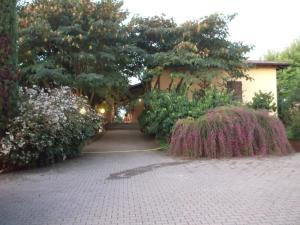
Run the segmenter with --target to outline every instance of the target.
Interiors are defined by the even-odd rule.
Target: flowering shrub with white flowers
[[[0,154],[1,158],[5,160],[5,164],[21,167],[38,166],[46,165],[70,158],[80,154],[80,150],[84,141],[92,137],[102,130],[102,120],[90,106],[85,98],[73,95],[69,87],[65,87],[54,89],[41,89],[35,88],[21,88],[20,91],[19,115],[10,122],[8,131],[1,142]]]

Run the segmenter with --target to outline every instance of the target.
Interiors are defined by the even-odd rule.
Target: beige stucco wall
[[[162,74],[159,79],[161,80],[159,82],[160,90],[166,90],[168,89],[170,84],[172,80],[170,74],[173,71],[169,70],[164,70]],[[176,87],[180,81],[180,78],[176,77],[178,78],[173,79],[172,88]],[[158,77],[152,79],[151,84],[152,89],[155,85],[157,81]]]
[[[251,101],[254,96],[255,92],[259,92],[260,90],[263,92],[269,92],[271,91],[274,95],[274,101],[277,106],[277,89],[276,72],[276,68],[272,67],[260,67],[256,68],[253,68],[247,71],[247,74],[254,80],[251,80],[241,79],[242,83],[243,97],[243,102],[246,103]]]
[[[240,79],[241,82],[242,80],[243,100],[244,103],[250,102],[254,96],[255,92],[259,92],[260,90],[263,92],[269,92],[271,91],[274,95],[274,101],[277,106],[277,90],[276,71],[276,67],[257,67],[249,69],[246,73],[252,78],[252,80]],[[160,77],[160,90],[167,90],[171,81],[170,75],[171,71],[169,70],[165,70]],[[200,87],[196,83],[190,88],[189,97],[192,97],[192,92]],[[172,87],[176,87],[180,79],[176,78],[173,82]],[[153,88],[158,78],[154,78],[151,83],[152,88]],[[220,83],[219,81],[215,83]]]
[[[133,123],[137,123],[138,121],[139,116],[140,116],[144,109],[144,103],[145,102],[141,101],[137,103],[134,107],[131,113],[131,121],[129,122]]]

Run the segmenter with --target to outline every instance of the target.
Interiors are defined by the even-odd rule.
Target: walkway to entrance
[[[85,153],[104,153],[119,152],[142,151],[154,150],[159,148],[159,146],[154,139],[149,137],[145,135],[137,129],[112,129],[107,131],[102,138],[98,140],[85,147],[84,150]]]
[[[137,130],[110,130],[98,141],[86,147],[84,151],[99,152],[94,154],[85,154],[81,157],[45,168],[10,173],[0,175],[0,224],[7,225],[157,225],[245,225],[300,225],[300,153],[282,157],[244,158],[213,160],[185,160],[168,156],[164,152],[150,151],[126,151],[130,150],[141,150],[156,147],[155,142],[145,137]]]

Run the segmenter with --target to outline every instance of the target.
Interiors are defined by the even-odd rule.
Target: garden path
[[[117,128],[113,130],[109,130],[104,133],[103,137],[96,141],[86,146],[83,151],[86,153],[110,153],[123,152],[142,151],[155,150],[159,148],[159,146],[154,139],[149,137],[145,135],[137,129],[122,129],[118,130]]]

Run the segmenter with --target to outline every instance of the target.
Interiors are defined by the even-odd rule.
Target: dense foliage
[[[131,54],[134,48],[129,44],[123,23],[127,16],[127,12],[122,9],[122,2],[113,0],[92,1],[90,0],[68,0],[64,1],[58,0],[35,0],[30,3],[22,6],[19,12],[19,19],[20,33],[19,37],[20,55],[20,61],[22,76],[22,84],[29,85],[35,84],[45,88],[54,87],[58,85],[67,85],[77,89],[77,94],[85,95],[89,97],[89,103],[94,104],[106,98],[119,98],[123,96],[128,84],[128,77],[134,76],[134,69],[129,69],[133,56]]]
[[[290,46],[281,52],[270,52],[264,57],[269,60],[282,61],[286,61],[290,63],[290,66],[286,69],[278,71],[277,79],[278,87],[278,109],[279,115],[285,124],[289,125],[293,123],[292,120],[293,114],[298,110],[300,110],[298,106],[300,102],[300,68],[300,38],[296,39]]]
[[[274,96],[272,92],[267,92],[267,93],[260,91],[257,93],[255,93],[254,97],[253,97],[251,102],[247,104],[250,107],[254,109],[261,109],[266,110],[271,112],[275,112],[277,108],[276,105],[276,103],[274,101]]]
[[[20,53],[20,61],[22,76],[22,84],[29,85],[36,84],[43,87],[51,87],[63,84],[77,89],[77,94],[87,95],[92,105],[104,99],[122,100],[126,94],[129,78],[136,75],[144,81],[154,76],[160,76],[162,69],[171,68],[175,71],[179,69],[184,72],[185,83],[197,80],[203,87],[208,87],[210,80],[216,76],[220,76],[226,72],[234,78],[245,77],[243,72],[246,67],[245,60],[245,54],[249,51],[249,47],[241,43],[232,42],[228,40],[228,23],[235,17],[216,14],[194,21],[189,21],[181,25],[176,24],[173,20],[162,16],[156,16],[148,18],[133,17],[128,24],[124,23],[128,13],[122,9],[122,2],[115,0],[92,1],[88,0],[81,1],[75,0],[59,1],[35,0],[20,7],[19,14],[20,35],[19,39]]]
[[[211,110],[206,114],[195,119],[190,118],[181,120],[177,122],[172,134],[170,149],[171,153],[175,155],[183,155],[193,157],[207,157],[211,158],[226,157],[251,156],[257,155],[276,154],[280,155],[292,152],[292,149],[287,138],[284,127],[280,120],[274,116],[270,116],[266,111],[255,111],[251,109],[240,107],[220,107]]]
[[[297,111],[293,113],[291,119],[292,123],[291,124],[288,128],[288,137],[292,139],[295,139],[300,140],[300,110],[297,110]]]
[[[197,118],[203,114],[209,109],[216,107],[225,105],[234,104],[231,95],[224,91],[220,91],[213,89],[207,89],[204,95],[200,98],[189,100],[185,93],[178,93],[174,91],[160,91],[154,90],[146,95],[144,98],[145,104],[145,109],[139,119],[139,122],[142,129],[146,134],[153,135],[160,139],[164,139],[169,138],[173,127],[177,120],[179,119],[188,117]]]
[[[187,79],[195,81],[205,87],[209,86],[209,81],[217,76],[222,76],[225,70],[232,78],[247,77],[247,75],[243,73],[243,69],[247,68],[245,55],[251,48],[241,43],[232,42],[228,40],[228,24],[235,16],[224,16],[219,14],[215,14],[195,21],[188,21],[181,25],[177,25],[174,21],[163,16],[158,16],[147,18],[134,17],[129,24],[130,32],[130,38],[135,42],[137,47],[143,50],[145,53],[143,64],[146,65],[148,70],[144,74],[144,79],[147,80],[152,77],[161,75],[161,69],[166,69],[170,68],[175,71],[179,70],[184,71],[185,75],[182,79]]]
[[[19,106],[20,114],[10,122],[8,131],[2,140],[2,148],[0,155],[5,161],[6,165],[10,165],[20,167],[39,166],[51,164],[55,162],[76,156],[80,153],[80,147],[84,141],[93,136],[102,129],[101,124],[101,119],[88,104],[86,99],[74,96],[68,88],[51,89],[23,88],[20,91],[20,99]]]
[[[13,116],[16,110],[17,93],[16,74],[16,63],[17,59],[16,48],[16,35],[17,37],[16,28],[16,0],[0,0],[0,64],[0,138],[5,130],[8,119]]]

